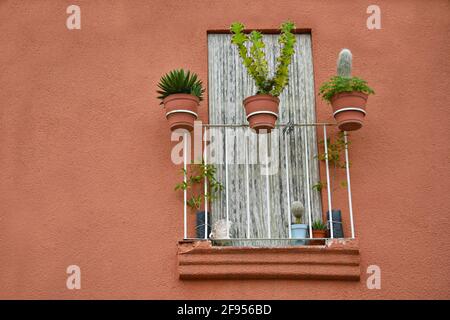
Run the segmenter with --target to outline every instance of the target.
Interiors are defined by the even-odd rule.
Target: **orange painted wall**
[[[272,298],[450,298],[450,201],[449,150],[450,124],[448,113],[450,5],[448,1],[293,1],[188,0],[180,1],[0,1],[0,298]],[[226,29],[232,21],[240,20],[250,28],[274,29],[287,18],[295,21],[298,27],[312,29],[315,81],[317,86],[335,72],[336,55],[342,47],[349,47],[354,53],[354,74],[365,77],[378,93],[369,99],[366,128],[352,135],[352,179],[356,226],[361,248],[362,278],[361,283],[302,281],[218,281],[184,282],[177,280],[176,242],[182,237],[182,200],[172,189],[179,178],[178,169],[170,161],[170,134],[154,90],[160,75],[173,68],[186,66],[207,80],[207,30]],[[367,265],[378,264],[382,271],[382,290],[368,290],[365,286]],[[82,289],[70,291],[66,287],[66,266],[78,264],[82,272]],[[70,31],[66,27],[66,6],[76,4],[81,7],[82,29]],[[367,7],[371,4],[380,5],[382,15],[382,30],[366,29]],[[331,121],[331,109],[317,100],[318,120]],[[207,105],[203,102],[201,117],[207,119]]]

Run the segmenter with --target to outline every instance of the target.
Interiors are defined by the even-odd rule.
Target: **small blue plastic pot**
[[[292,238],[307,238],[308,225],[306,224],[292,224],[291,227],[291,232]],[[294,243],[292,244],[299,245],[305,245],[306,241],[304,240],[297,240],[292,242]]]

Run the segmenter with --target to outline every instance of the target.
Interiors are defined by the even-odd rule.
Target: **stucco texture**
[[[80,1],[75,2],[81,9],[81,30],[67,30],[66,9],[73,1],[0,1],[0,298],[88,298],[234,298],[290,299],[387,298],[450,298],[450,170],[450,123],[448,113],[450,76],[449,53],[450,3],[446,1],[293,1],[190,0],[176,1]],[[365,127],[351,136],[352,180],[355,222],[361,257],[361,282],[287,280],[250,280],[180,281],[177,272],[177,242],[183,235],[182,198],[172,190],[180,178],[179,168],[170,161],[171,142],[167,122],[156,98],[156,84],[163,73],[178,67],[190,68],[207,81],[207,30],[227,30],[231,22],[242,21],[249,28],[275,29],[286,19],[294,20],[299,28],[312,30],[315,88],[335,72],[336,55],[342,47],[350,48],[354,55],[354,74],[364,77],[375,89],[376,95],[369,97]],[[380,266],[382,279],[380,291],[366,288],[366,267],[373,264]],[[381,7],[382,30],[368,30],[366,9],[372,3]],[[68,290],[66,268],[73,263],[81,268],[81,290]],[[332,121],[331,108],[317,98],[317,116],[320,121]],[[207,100],[201,104],[200,118],[207,119]]]

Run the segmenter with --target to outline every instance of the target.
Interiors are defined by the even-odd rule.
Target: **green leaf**
[[[236,45],[243,64],[246,68],[249,75],[254,79],[257,90],[257,94],[270,94],[274,96],[279,96],[284,88],[288,85],[289,79],[289,69],[288,67],[292,60],[292,56],[295,52],[294,47],[296,40],[295,35],[291,32],[295,27],[294,23],[287,21],[280,26],[281,34],[278,41],[281,47],[280,55],[277,59],[278,64],[273,78],[269,78],[268,63],[265,56],[264,51],[265,46],[262,34],[257,31],[252,31],[249,36],[243,33],[245,27],[242,23],[236,22],[231,25],[230,30],[233,35],[231,40],[232,44]],[[248,51],[245,45],[249,40],[252,45]]]
[[[322,222],[321,220],[315,220],[311,226],[313,230],[325,230],[327,229],[327,225]]]
[[[321,86],[319,90],[319,94],[323,99],[329,103],[334,95],[343,92],[348,92],[355,91],[364,93],[370,95],[375,93],[373,89],[369,87],[366,81],[357,77],[350,77],[334,76],[328,81],[324,82]]]
[[[181,69],[177,70],[173,70],[166,74],[161,77],[160,81],[157,86],[161,90],[157,90],[158,95],[159,93],[158,99],[162,100],[168,96],[172,94],[181,93],[191,94],[199,98],[201,102],[203,99],[203,95],[205,90],[202,86],[202,82],[195,73]]]

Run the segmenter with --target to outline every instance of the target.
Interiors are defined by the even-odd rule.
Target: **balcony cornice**
[[[180,241],[178,247],[178,266],[180,280],[234,279],[287,279],[360,281],[360,261],[359,246],[356,240],[335,240],[327,240],[326,246],[302,246],[262,248],[256,247],[228,247],[212,246],[210,241]]]

